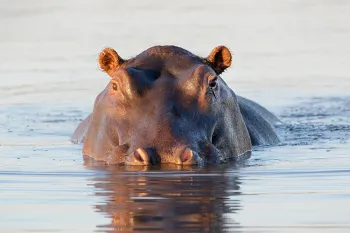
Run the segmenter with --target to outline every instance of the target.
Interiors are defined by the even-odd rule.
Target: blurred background
[[[233,89],[242,95],[253,98],[270,107],[285,105],[283,100],[308,95],[320,95],[348,93],[350,85],[350,45],[350,2],[345,0],[332,1],[328,0],[298,0],[282,1],[276,0],[254,1],[250,0],[238,1],[193,1],[179,0],[170,2],[157,0],[145,1],[117,1],[113,0],[91,1],[72,0],[52,1],[41,0],[25,1],[1,1],[0,12],[0,87],[1,105],[25,103],[40,101],[51,102],[79,102],[91,104],[97,93],[107,84],[108,76],[98,70],[96,58],[99,52],[106,46],[113,47],[122,57],[129,58],[154,45],[175,44],[199,55],[206,56],[215,46],[223,44],[229,47],[234,54],[232,66],[223,76]]]

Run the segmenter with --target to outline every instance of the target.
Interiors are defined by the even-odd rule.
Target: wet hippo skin
[[[83,142],[83,153],[97,160],[101,160],[110,164],[149,165],[159,163],[170,163],[187,165],[209,163],[223,163],[241,156],[250,152],[253,145],[272,145],[280,142],[273,124],[279,121],[273,114],[255,102],[236,95],[219,75],[231,65],[231,52],[224,46],[219,46],[213,49],[207,57],[199,57],[182,48],[174,46],[155,46],[128,60],[121,58],[114,49],[106,48],[101,52],[98,59],[100,68],[110,76],[110,80],[106,87],[96,98],[93,111],[78,127],[72,137],[72,142]]]

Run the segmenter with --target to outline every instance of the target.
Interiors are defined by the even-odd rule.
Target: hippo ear
[[[99,55],[98,61],[101,69],[111,76],[112,76],[117,69],[125,62],[117,53],[114,49],[110,48],[105,48]]]
[[[212,67],[217,74],[218,75],[220,75],[226,68],[230,67],[232,58],[231,53],[227,47],[223,46],[217,46],[212,50],[210,54],[206,59],[207,63]]]

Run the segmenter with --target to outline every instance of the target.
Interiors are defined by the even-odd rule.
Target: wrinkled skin
[[[73,141],[84,141],[83,154],[90,156],[95,159],[105,161],[110,164],[145,165],[160,163],[168,163],[188,165],[207,163],[221,163],[231,159],[235,159],[250,152],[253,144],[274,144],[280,142],[273,126],[275,120],[273,115],[261,106],[249,100],[237,96],[233,92],[219,75],[231,65],[231,53],[225,46],[218,46],[205,58],[199,57],[181,48],[173,46],[155,46],[129,60],[124,60],[112,49],[108,48],[102,51],[99,57],[100,66],[111,78],[105,89],[97,96],[92,114],[79,125],[72,138]]]

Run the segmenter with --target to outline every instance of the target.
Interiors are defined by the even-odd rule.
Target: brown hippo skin
[[[93,111],[78,127],[71,138],[73,142],[83,142],[83,154],[110,164],[145,165],[160,163],[168,163],[190,165],[208,163],[222,163],[232,159],[236,159],[252,150],[252,145],[267,144],[274,144],[280,142],[273,125],[278,120],[274,115],[256,103],[236,95],[219,75],[231,65],[231,53],[225,46],[218,46],[205,58],[197,56],[182,48],[174,46],[155,46],[128,60],[122,59],[114,49],[106,48],[100,53],[98,61],[101,69],[107,73],[111,78],[106,87],[96,98]]]

